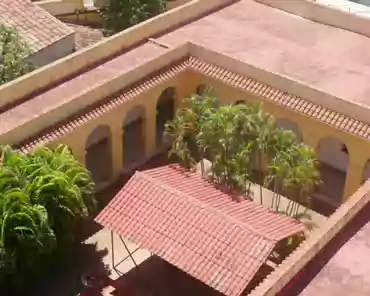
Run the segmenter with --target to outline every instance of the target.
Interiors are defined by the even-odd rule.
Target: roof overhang
[[[232,196],[218,188],[212,183],[204,179],[198,174],[173,165],[142,172],[137,172],[95,219],[98,223],[117,234],[148,250],[216,290],[230,296],[236,296],[240,295],[267,259],[278,241],[304,231],[303,225],[287,217],[273,212],[245,198],[242,202],[237,202]]]
[[[59,114],[75,114],[68,118],[59,118],[52,112],[35,117],[26,125],[30,125],[33,131],[28,139],[20,139],[19,128],[8,128],[0,137],[3,142],[14,143],[26,153],[36,145],[43,144],[56,140],[77,128],[88,121],[134,99],[138,96],[186,71],[200,74],[215,79],[260,98],[261,100],[270,102],[311,118],[364,139],[370,139],[370,125],[353,117],[348,116],[323,106],[325,102],[337,102],[329,99],[316,103],[297,96],[300,86],[283,77],[274,74],[239,62],[229,57],[192,43],[185,43],[178,47],[165,50],[163,54],[151,61],[117,79],[117,89],[110,87],[109,91],[113,89],[114,93],[106,94],[107,98],[103,99],[93,96],[95,89],[87,89],[86,94],[91,93],[91,95],[83,95],[90,100],[82,102],[73,107],[71,103],[64,107],[70,111]],[[358,116],[367,110],[354,105],[350,108],[346,108],[351,114],[356,111]],[[322,98],[318,92],[316,98]],[[80,108],[72,112],[71,108]],[[49,116],[52,121],[45,117]],[[288,92],[289,87],[292,92]]]

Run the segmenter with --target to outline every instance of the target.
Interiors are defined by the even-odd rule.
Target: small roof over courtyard
[[[137,172],[99,215],[95,220],[103,226],[119,235],[128,239],[153,253],[197,279],[225,295],[232,296],[240,295],[260,268],[264,264],[277,243],[283,239],[304,231],[304,226],[292,219],[269,210],[244,197],[226,192],[211,182],[202,178],[199,174],[187,170],[177,165],[170,165],[141,172]]]

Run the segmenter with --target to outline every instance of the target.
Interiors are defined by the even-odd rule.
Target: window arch
[[[157,147],[163,146],[163,137],[165,129],[165,124],[169,121],[173,119],[175,115],[175,107],[176,89],[173,87],[169,87],[164,90],[161,94],[158,100],[156,110],[156,139]]]
[[[87,139],[86,144],[86,154],[85,158],[86,162],[86,167],[91,173],[94,181],[98,184],[104,182],[109,181],[112,176],[112,172],[113,168],[112,163],[112,153],[111,134],[109,126],[102,125],[95,128],[90,134]]]
[[[140,163],[145,157],[145,136],[144,132],[145,124],[144,126],[145,118],[145,111],[144,107],[140,106],[136,106],[129,111],[126,116],[125,120],[123,124],[123,134],[122,138],[123,144],[123,165],[125,168],[129,168],[134,165]]]

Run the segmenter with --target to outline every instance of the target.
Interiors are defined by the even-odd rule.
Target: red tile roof
[[[358,120],[295,96],[273,87],[215,65],[206,62],[196,57],[191,56],[187,59],[179,62],[150,77],[143,81],[137,83],[131,87],[112,97],[105,99],[98,105],[83,112],[58,125],[43,131],[39,134],[31,137],[18,145],[24,153],[29,151],[37,145],[54,141],[71,132],[88,121],[100,116],[114,108],[116,108],[144,93],[184,71],[189,70],[194,71],[221,81],[237,88],[255,95],[263,100],[267,100],[280,105],[333,127],[364,139],[370,140],[370,125]]]
[[[240,202],[240,196],[234,196],[223,191],[210,182],[203,179],[200,175],[175,165],[171,165],[142,172],[137,172],[95,220],[105,227],[147,249],[201,281],[213,288],[229,296],[236,296],[240,295],[269,255],[278,241],[297,233],[304,231],[304,226],[289,218],[272,212],[261,206],[244,198]]]
[[[20,34],[30,45],[32,50],[38,51],[67,36],[73,34],[73,30],[45,11],[29,0],[0,0],[0,23],[8,26],[17,29]]]

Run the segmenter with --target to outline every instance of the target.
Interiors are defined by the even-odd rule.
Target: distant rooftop
[[[370,18],[370,0],[316,0],[316,2],[327,5],[331,7],[335,8],[348,12],[353,13],[360,16]]]
[[[359,104],[370,106],[370,88],[369,84],[370,72],[370,38],[350,31],[312,21],[251,0],[240,0],[205,17],[181,27],[157,39],[170,46],[175,46],[187,41],[200,45],[233,58],[244,64],[248,64],[300,82],[334,96]],[[346,110],[336,110],[342,112]]]
[[[64,24],[29,0],[0,0],[0,23],[18,30],[20,34],[30,45],[32,50],[36,52],[60,40],[69,35],[73,34],[73,30]]]

